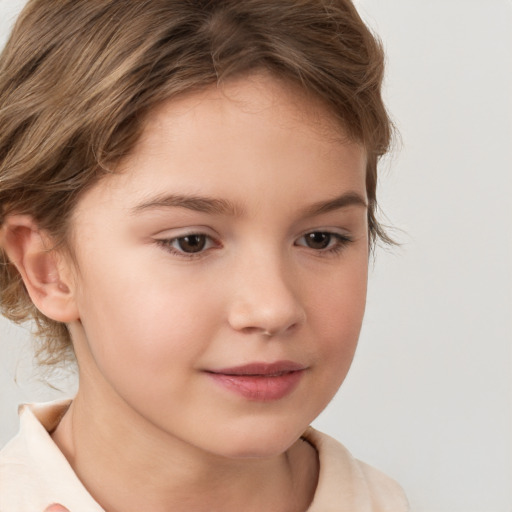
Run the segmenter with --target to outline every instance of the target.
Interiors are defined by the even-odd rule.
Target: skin
[[[305,511],[313,497],[318,475],[317,452],[299,436],[332,399],[348,372],[356,347],[364,311],[368,263],[368,242],[365,179],[366,156],[362,146],[348,141],[322,104],[267,76],[257,75],[162,104],[148,116],[142,139],[118,169],[83,195],[73,216],[71,242],[77,261],[42,252],[32,265],[12,239],[11,248],[32,297],[42,312],[69,325],[79,365],[80,385],[77,397],[52,436],[92,496],[109,512],[154,511],[268,511]],[[282,399],[267,401],[250,400],[213,382],[205,370],[281,360],[295,361],[305,368],[297,387]],[[207,212],[176,206],[147,206],[163,195],[208,196],[231,204],[230,211]],[[45,238],[29,220],[18,220],[18,237],[27,248]],[[184,235],[206,234],[204,249],[190,258],[183,253]],[[312,213],[313,205],[327,202],[344,195],[346,205]],[[326,248],[319,248],[318,239],[327,241]]]

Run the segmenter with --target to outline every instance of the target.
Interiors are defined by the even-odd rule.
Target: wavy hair
[[[0,59],[0,227],[9,213],[28,214],[62,246],[66,246],[71,214],[82,193],[98,181],[114,163],[130,152],[140,135],[146,114],[162,101],[259,70],[298,85],[305,91],[322,100],[352,139],[364,145],[368,157],[366,184],[369,201],[368,224],[372,247],[376,240],[391,241],[376,218],[377,162],[390,146],[392,127],[381,97],[384,61],[381,45],[364,23],[349,0],[30,0],[20,15]],[[32,303],[17,270],[0,248],[0,309],[6,317],[19,323],[34,319],[39,343],[38,357],[41,362],[52,366],[72,354],[70,335],[65,325],[45,317]]]

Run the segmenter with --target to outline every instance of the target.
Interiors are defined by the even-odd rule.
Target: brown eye
[[[332,237],[332,233],[322,232],[312,232],[304,236],[305,244],[309,247],[313,249],[319,250],[326,249],[330,245]]]
[[[222,244],[207,234],[197,233],[190,233],[179,237],[155,240],[156,244],[161,247],[174,256],[182,258],[198,258],[207,255],[210,251],[210,249],[219,248],[223,245]]]
[[[205,247],[207,242],[207,238],[205,235],[197,234],[183,236],[176,239],[176,244],[180,250],[186,253],[196,253],[202,251]]]
[[[339,233],[326,231],[312,231],[300,237],[295,243],[295,245],[311,249],[319,255],[327,256],[339,253],[353,241],[349,235],[343,235]]]

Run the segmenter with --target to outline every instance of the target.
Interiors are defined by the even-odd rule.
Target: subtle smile
[[[289,361],[281,361],[273,363],[253,363],[246,365],[216,370],[205,371],[216,383],[231,391],[236,393],[251,401],[272,401],[281,399],[290,394],[298,385],[306,369],[303,365]]]

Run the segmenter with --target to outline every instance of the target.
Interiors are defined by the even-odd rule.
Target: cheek
[[[89,348],[102,372],[119,379],[126,373],[138,368],[138,374],[150,379],[152,375],[169,372],[170,367],[175,371],[186,362],[196,357],[205,349],[208,339],[208,333],[214,329],[215,301],[209,299],[197,282],[169,276],[156,271],[130,272],[128,261],[116,266],[89,268],[89,273],[84,280],[83,289],[88,291],[79,298],[81,317]]]
[[[355,260],[352,265],[348,265],[337,273],[333,272],[329,277],[324,285],[323,290],[317,287],[314,300],[312,304],[311,325],[312,331],[318,333],[318,342],[322,361],[326,370],[326,379],[331,380],[340,384],[348,371],[357,345],[365,309],[367,286],[367,260],[362,257]]]
[[[129,283],[111,282],[109,288],[88,295],[83,319],[85,350],[76,357],[89,368],[125,401],[141,411],[159,410],[172,394],[178,406],[181,396],[186,397],[191,375],[190,370],[206,346],[206,325],[190,321],[193,301],[191,297],[170,288],[154,286],[151,293],[142,294],[136,282]]]
[[[346,377],[353,359],[359,336],[365,307],[367,280],[367,266],[364,259],[362,264],[351,265],[349,271],[346,267],[337,272],[331,272],[324,282],[314,287],[310,294],[308,332],[309,336],[308,351],[313,364],[311,378],[308,382],[308,393],[301,406],[310,411],[310,421],[317,417],[334,397]]]

